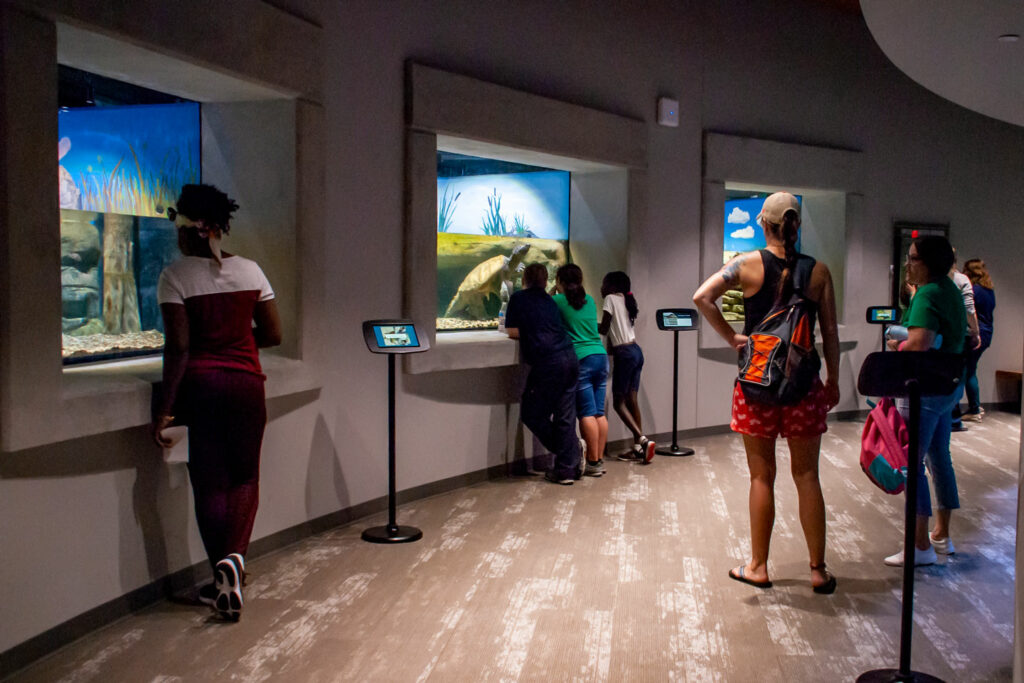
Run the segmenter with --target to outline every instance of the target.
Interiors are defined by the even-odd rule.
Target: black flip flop
[[[837,580],[835,576],[828,572],[826,572],[830,578],[825,583],[812,588],[814,593],[819,594],[831,594],[835,592],[837,587]]]
[[[770,580],[766,581],[756,581],[749,578],[745,577],[745,565],[741,565],[733,569],[728,572],[728,576],[733,580],[753,586],[762,589],[771,588],[773,584]]]
[[[830,594],[834,593],[837,587],[837,579],[832,573],[828,571],[823,562],[823,564],[819,566],[811,565],[811,569],[824,572],[828,578],[826,582],[818,586],[812,586],[813,592],[817,594]]]

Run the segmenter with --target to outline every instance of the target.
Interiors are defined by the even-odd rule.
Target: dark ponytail
[[[586,292],[582,284],[583,278],[582,270],[576,264],[567,264],[560,267],[556,273],[556,279],[562,285],[563,291],[569,304],[573,309],[578,310],[582,309],[586,298]]]
[[[609,294],[618,293],[623,295],[625,300],[625,304],[629,317],[631,325],[635,323],[635,320],[638,314],[638,306],[635,298],[631,291],[631,283],[630,279],[626,273],[622,271],[614,271],[609,273],[605,276],[602,289],[605,296]]]

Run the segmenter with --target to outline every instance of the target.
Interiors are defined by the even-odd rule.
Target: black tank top
[[[770,251],[766,249],[759,250],[761,256],[764,272],[763,282],[759,290],[751,297],[744,297],[744,313],[745,317],[743,335],[749,335],[755,327],[771,312],[785,265],[785,260],[776,256]],[[814,258],[801,254],[798,257],[798,262],[803,259],[811,259],[813,268]],[[805,288],[809,287],[809,281],[804,284]]]

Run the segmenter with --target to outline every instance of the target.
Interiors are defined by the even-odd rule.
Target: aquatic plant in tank
[[[521,274],[526,265],[536,262],[545,263],[552,278],[556,269],[568,261],[569,215],[569,172],[438,151],[438,294],[437,331],[497,328],[500,308],[521,285]]]
[[[166,207],[173,204],[182,184],[200,182],[200,124],[198,103],[179,103],[63,108],[58,112],[59,136],[58,145],[61,230],[61,268],[63,355],[65,363],[116,358],[159,352],[164,342],[162,320],[156,298],[156,283],[163,268],[178,256],[176,229],[165,217]]]
[[[763,249],[766,245],[763,231],[757,221],[757,217],[769,192],[752,193],[747,191],[736,197],[725,199],[723,246],[723,264],[742,253]],[[726,291],[722,298],[721,309],[726,320],[734,322],[744,322],[744,309],[742,292],[739,288]],[[802,202],[802,198],[798,196],[797,200]]]

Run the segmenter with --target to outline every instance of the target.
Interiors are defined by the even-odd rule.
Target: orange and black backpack
[[[817,304],[804,296],[805,289],[809,284],[812,270],[816,262],[813,258],[801,254],[794,269],[792,293],[788,299],[775,305],[767,316],[750,331],[745,349],[740,352],[738,380],[747,399],[763,403],[786,405],[796,404],[808,394],[815,378],[819,375],[821,361],[814,345],[814,329],[817,310]]]

